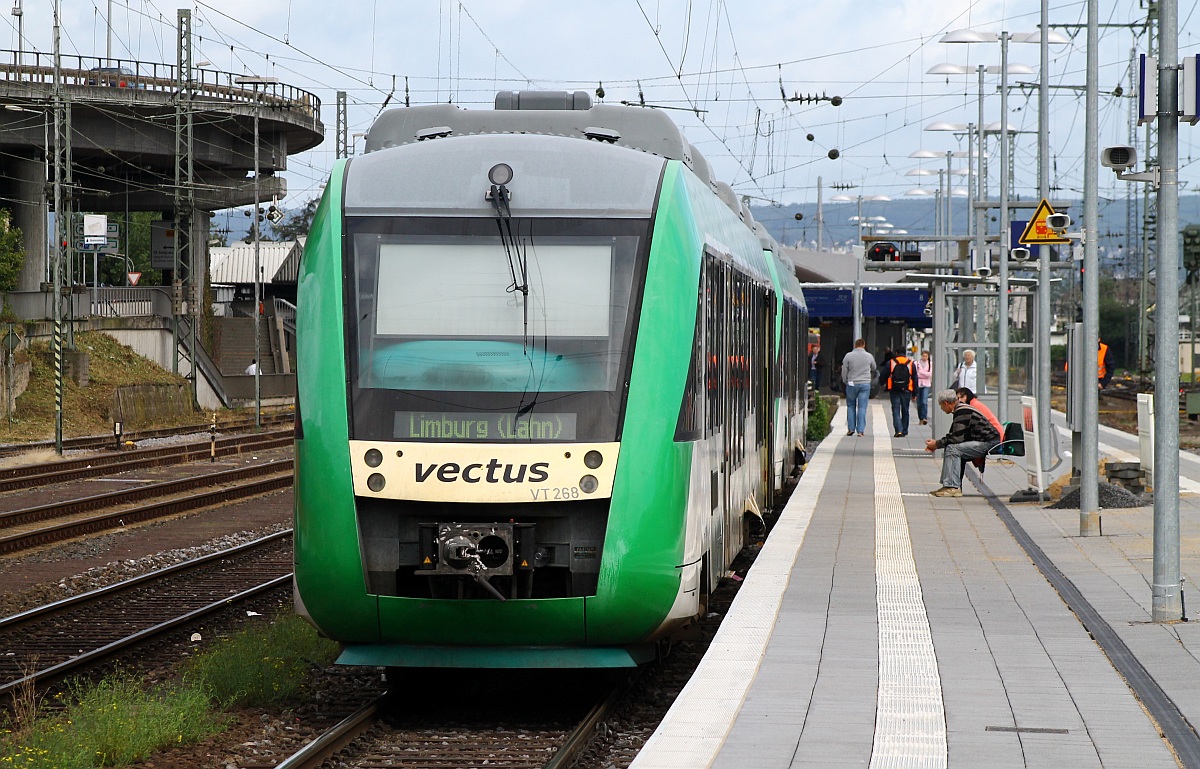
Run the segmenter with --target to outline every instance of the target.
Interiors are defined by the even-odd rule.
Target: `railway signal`
[[[1200,224],[1190,224],[1185,226],[1181,232],[1182,238],[1182,258],[1186,273],[1186,283],[1191,284],[1195,283],[1200,272]]]
[[[900,261],[900,253],[896,246],[892,243],[886,242],[882,242],[873,244],[868,250],[866,256],[867,260],[872,261]]]

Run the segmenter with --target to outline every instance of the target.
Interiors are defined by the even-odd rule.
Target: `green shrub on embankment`
[[[295,615],[285,615],[255,633],[241,633],[225,640],[194,660],[185,673],[185,678],[196,682],[218,703],[226,707],[276,707],[295,701],[302,692],[311,669],[326,667],[336,657],[337,643],[320,638],[310,626]]]
[[[196,742],[223,730],[231,717],[222,708],[243,707],[279,707],[299,700],[311,669],[328,665],[336,655],[336,644],[318,637],[313,629],[293,614],[282,614],[272,622],[258,623],[200,654],[188,664],[179,682],[154,687],[126,673],[113,674],[97,683],[85,682],[70,685],[53,707],[39,706],[28,692],[22,699],[29,706],[12,710],[0,734],[0,769],[87,769],[126,766],[172,746]]]
[[[69,686],[64,699],[68,704],[60,711],[44,713],[28,724],[12,724],[13,730],[3,734],[0,752],[0,766],[21,768],[89,769],[93,767],[124,766],[144,759],[153,752],[180,743],[197,741],[222,729],[223,718],[212,709],[208,698],[199,688],[184,686],[144,687],[142,682],[125,674],[115,674],[99,682]]]
[[[825,396],[814,395],[811,401],[806,437],[808,441],[816,442],[821,440],[829,434],[833,410]],[[833,396],[834,404],[837,396]]]

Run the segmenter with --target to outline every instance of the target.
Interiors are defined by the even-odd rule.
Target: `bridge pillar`
[[[9,200],[13,215],[11,223],[21,229],[27,257],[18,278],[17,291],[38,291],[42,283],[48,280],[47,275],[48,260],[47,211],[45,203],[45,166],[41,160],[10,156],[4,164],[6,180],[2,181],[3,196]]]

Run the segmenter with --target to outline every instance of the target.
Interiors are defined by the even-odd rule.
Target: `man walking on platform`
[[[863,436],[865,432],[868,401],[871,387],[876,375],[877,367],[875,360],[866,350],[866,341],[860,338],[855,341],[855,347],[843,357],[841,375],[845,388],[847,412],[847,435]]]
[[[891,401],[892,422],[894,437],[905,437],[908,433],[911,401],[913,397],[917,375],[914,363],[901,351],[886,362],[886,370],[880,374]]]
[[[994,426],[980,411],[960,401],[956,391],[947,389],[938,393],[936,400],[943,412],[955,415],[947,435],[937,440],[931,439],[926,441],[926,451],[933,453],[939,448],[944,449],[941,477],[941,487],[931,492],[934,497],[961,497],[962,476],[964,461],[983,457],[1000,442],[1001,438]]]

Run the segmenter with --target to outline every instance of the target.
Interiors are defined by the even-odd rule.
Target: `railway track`
[[[136,442],[155,438],[170,437],[210,431],[212,423],[197,423],[184,426],[134,431],[122,435],[123,440]],[[101,450],[114,448],[115,435],[105,435],[85,436],[63,439],[63,450]],[[0,457],[6,457],[38,450],[55,450],[55,444],[53,440],[25,443],[0,445]],[[218,431],[226,432],[251,430],[255,428],[253,418],[238,417],[218,421],[216,426]],[[262,423],[264,427],[291,425],[295,418],[292,412],[262,414]]]
[[[291,458],[168,481],[0,513],[0,553],[9,553],[108,529],[119,528],[129,524],[172,515],[290,487],[293,475]]]
[[[627,686],[617,684],[572,727],[537,720],[519,725],[497,725],[477,726],[457,724],[440,727],[411,727],[403,725],[404,717],[394,715],[390,694],[382,695],[339,723],[284,761],[276,765],[276,769],[316,769],[332,758],[338,766],[371,769],[378,767],[404,767],[408,769],[470,769],[491,765],[521,769],[566,769],[578,757],[600,725],[611,716]]]
[[[0,619],[0,695],[10,695],[23,687],[39,686],[126,651],[194,621],[269,592],[291,589],[291,531],[287,530],[225,551],[188,561],[123,582]]]
[[[128,471],[201,460],[210,457],[223,457],[290,446],[293,440],[293,432],[290,428],[267,433],[238,435],[219,438],[214,442],[204,441],[130,451],[91,455],[85,458],[63,460],[0,469],[0,492],[24,489]]]

